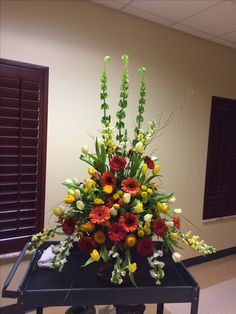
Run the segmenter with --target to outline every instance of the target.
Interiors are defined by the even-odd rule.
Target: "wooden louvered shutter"
[[[227,99],[218,97],[212,97],[212,104],[209,137],[207,167],[206,172],[205,193],[204,204],[203,219],[208,219],[236,215],[236,142],[235,138],[236,134],[236,100]]]
[[[43,227],[44,221],[45,174],[46,166],[46,149],[47,115],[48,68],[4,59],[0,59],[0,254],[19,251],[29,239],[33,233],[37,232]]]

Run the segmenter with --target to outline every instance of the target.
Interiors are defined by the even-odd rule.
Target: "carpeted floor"
[[[230,279],[218,284],[200,290],[199,314],[232,314],[236,313],[236,277],[232,278],[234,279]],[[166,304],[166,308],[170,314],[190,314],[190,304],[181,304]]]

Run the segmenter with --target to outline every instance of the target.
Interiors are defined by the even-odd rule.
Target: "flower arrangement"
[[[53,248],[54,254],[53,267],[62,270],[74,241],[77,239],[78,250],[88,255],[88,259],[84,266],[102,259],[106,262],[110,260],[114,260],[114,268],[111,275],[111,282],[120,285],[127,274],[132,282],[136,286],[134,274],[138,266],[132,259],[133,251],[147,258],[150,269],[150,274],[158,285],[164,276],[163,250],[156,250],[152,242],[154,235],[159,240],[163,241],[163,247],[171,251],[174,262],[180,262],[182,257],[175,249],[182,242],[188,245],[193,249],[204,254],[214,253],[215,249],[190,232],[185,233],[180,230],[182,215],[182,210],[174,206],[175,198],[173,193],[165,194],[160,191],[160,168],[157,158],[147,155],[144,151],[160,128],[156,121],[150,121],[147,131],[142,130],[143,115],[146,101],[145,67],[139,68],[140,82],[139,102],[133,141],[129,140],[124,120],[126,116],[125,109],[128,103],[128,90],[129,86],[128,73],[128,56],[123,54],[122,59],[124,63],[122,79],[120,90],[119,110],[116,114],[117,120],[115,127],[118,131],[116,137],[108,110],[109,106],[107,102],[108,95],[107,88],[107,65],[111,58],[107,56],[104,60],[104,68],[101,79],[101,108],[103,113],[102,120],[102,139],[95,138],[95,153],[90,153],[88,147],[84,144],[80,159],[88,164],[88,177],[81,183],[75,178],[65,180],[64,184],[67,188],[67,194],[62,204],[52,209],[53,214],[58,218],[54,228],[45,229],[33,236],[28,246],[29,250],[33,250],[55,234],[61,229],[66,238]]]

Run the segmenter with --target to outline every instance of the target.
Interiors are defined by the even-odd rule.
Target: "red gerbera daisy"
[[[127,232],[131,232],[135,231],[138,227],[139,220],[138,219],[136,215],[130,212],[126,212],[123,216],[120,217],[119,222]]]
[[[148,156],[146,156],[144,160],[144,161],[147,165],[149,169],[153,169],[155,165],[155,164],[152,159]]]
[[[109,185],[111,185],[114,189],[115,183],[115,178],[114,174],[108,171],[107,171],[103,173],[101,177],[101,182],[102,186]]]
[[[90,218],[92,223],[96,223],[100,224],[103,223],[110,218],[110,215],[109,208],[103,205],[99,206],[97,206],[92,209],[89,215]]]
[[[79,240],[78,244],[79,250],[83,253],[90,253],[95,249],[96,245],[95,241],[90,237],[83,237]]]
[[[126,232],[122,225],[118,223],[112,223],[108,228],[108,236],[112,242],[118,242],[124,239],[126,235]]]
[[[137,251],[138,251],[140,255],[145,256],[150,255],[153,251],[153,244],[151,239],[149,238],[146,238],[139,240],[137,246]]]
[[[155,232],[158,236],[162,236],[166,230],[167,229],[167,225],[166,225],[164,220],[160,218],[158,218],[154,223],[154,228]]]
[[[137,195],[139,193],[140,189],[140,183],[138,179],[136,178],[132,178],[128,177],[128,178],[124,180],[121,182],[122,188],[122,190],[132,195],[133,196]]]
[[[71,218],[65,218],[63,223],[62,225],[62,229],[65,234],[70,235],[74,232],[75,228],[75,226],[77,222],[75,218],[69,217]]]
[[[174,213],[173,218],[174,226],[178,229],[180,229],[180,219],[179,215],[178,215]]]
[[[116,155],[110,160],[109,165],[110,163],[110,168],[115,171],[119,171],[123,169],[124,168],[126,164],[126,160],[122,157],[118,155]]]

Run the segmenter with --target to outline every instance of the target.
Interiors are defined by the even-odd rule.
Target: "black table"
[[[47,242],[35,252],[19,287],[16,291],[8,290],[8,287],[26,251],[26,247],[22,251],[7,278],[3,287],[2,296],[8,298],[13,298],[17,299],[17,314],[22,314],[31,309],[35,309],[38,314],[43,313],[43,308],[51,306],[91,305],[122,304],[158,304],[157,309],[158,314],[163,314],[164,303],[182,303],[186,302],[191,303],[191,314],[198,314],[199,291],[199,287],[197,283],[181,262],[176,264],[172,261],[171,254],[165,253],[163,258],[165,275],[160,286],[156,285],[154,279],[149,276],[149,268],[146,260],[137,255],[136,260],[138,268],[135,273],[135,277],[138,287],[134,287],[128,283],[123,286],[116,286],[102,281],[98,279],[96,271],[99,263],[93,263],[86,267],[81,268],[87,258],[79,253],[76,247],[73,248],[70,256],[61,273],[54,269],[38,268],[37,263],[42,253],[47,247],[56,242]]]

